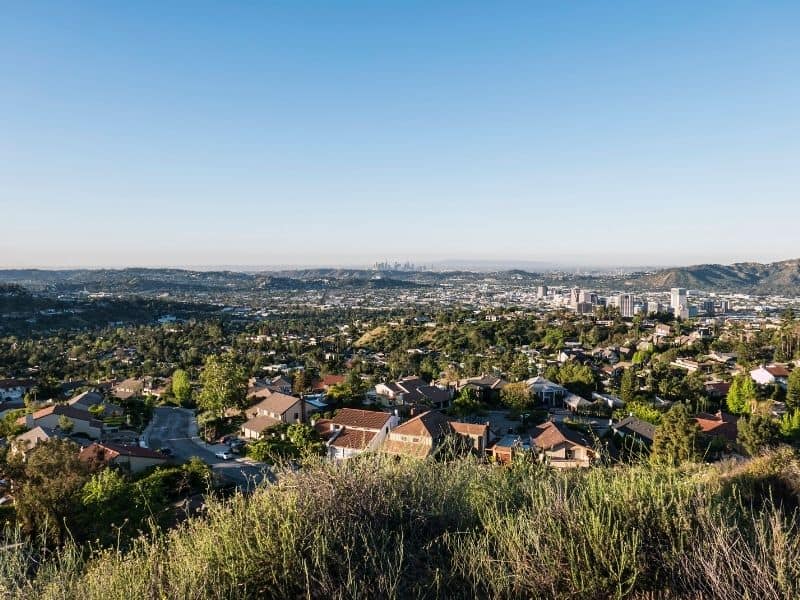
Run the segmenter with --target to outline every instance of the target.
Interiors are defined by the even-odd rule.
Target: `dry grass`
[[[671,598],[756,598],[766,600],[800,597],[800,538],[791,487],[777,481],[796,481],[800,460],[785,452],[734,467],[655,470],[645,466],[561,473],[528,463],[501,470],[466,459],[450,463],[416,462],[367,457],[339,467],[323,464],[284,476],[277,485],[260,489],[253,497],[210,502],[206,515],[164,535],[139,540],[127,554],[108,551],[84,557],[73,548],[43,557],[28,545],[6,548],[0,557],[0,593],[9,598],[77,598],[111,600],[115,598],[478,598],[629,598],[657,600]]]

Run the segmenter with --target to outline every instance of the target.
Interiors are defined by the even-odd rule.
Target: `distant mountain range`
[[[675,286],[711,291],[800,296],[800,258],[767,264],[755,263],[739,263],[730,265],[710,264],[663,269],[645,272],[583,275],[577,273],[559,272],[537,273],[519,269],[479,272],[467,270],[437,271],[380,271],[372,269],[338,268],[293,269],[260,272],[212,271],[149,268],[56,270],[24,269],[0,270],[0,283],[15,284],[33,290],[48,290],[52,292],[109,291],[136,293],[156,293],[169,292],[198,293],[215,291],[254,292],[261,290],[304,290],[346,288],[378,289],[434,286],[447,282],[491,280],[513,282],[524,285],[571,285],[599,290],[612,290],[626,287],[644,290],[664,290]]]
[[[652,273],[637,274],[629,279],[632,284],[645,289],[664,289],[674,287],[694,288],[710,291],[729,291],[747,293],[761,293],[782,294],[795,296],[800,295],[800,258],[766,264],[749,262],[729,265],[710,264],[664,269]]]

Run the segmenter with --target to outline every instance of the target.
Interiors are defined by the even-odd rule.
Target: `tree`
[[[324,455],[326,451],[326,445],[315,429],[307,425],[300,423],[294,423],[287,428],[287,436],[291,442],[297,449],[301,458],[307,458]]]
[[[191,389],[190,380],[188,374],[185,370],[179,369],[172,374],[172,392],[176,399],[182,404],[187,403],[191,397]]]
[[[733,414],[740,415],[748,413],[752,403],[756,397],[756,390],[752,378],[747,374],[742,374],[734,377],[726,399],[726,403],[729,411]]]
[[[56,438],[41,442],[27,454],[25,461],[21,481],[15,500],[18,520],[24,532],[33,535],[41,535],[50,542],[59,543],[64,542],[68,534],[68,521],[75,513],[80,500],[80,493],[88,477],[87,466],[78,458],[78,446],[74,443]]]
[[[459,395],[454,399],[452,405],[454,413],[461,416],[466,416],[478,412],[481,408],[481,404],[476,393],[473,389],[465,387],[461,391]]]
[[[22,408],[18,410],[11,410],[0,419],[0,437],[5,438],[11,438],[25,431],[25,426],[17,424],[17,419],[23,416],[25,412]]]
[[[617,420],[621,420],[630,414],[639,419],[650,423],[657,426],[661,421],[662,413],[655,408],[639,399],[634,399],[633,401],[626,404],[625,408],[615,411],[614,415]]]
[[[58,428],[66,434],[70,434],[74,428],[74,422],[70,418],[65,415],[61,415],[58,420]]]
[[[779,427],[781,435],[788,441],[795,441],[800,440],[800,410],[795,410],[792,414],[785,413],[781,419]]]
[[[293,391],[296,395],[301,395],[306,392],[307,386],[305,371],[303,370],[297,370],[295,373],[292,387]]]
[[[754,414],[747,417],[743,417],[738,420],[737,429],[738,429],[737,440],[747,453],[751,456],[755,456],[763,450],[777,443],[780,435],[780,431],[778,423],[768,416],[759,414]]]
[[[676,466],[686,461],[694,461],[697,457],[697,437],[699,429],[697,423],[692,420],[685,405],[677,402],[668,412],[663,415],[661,423],[656,429],[652,449],[651,460],[656,463]]]
[[[517,382],[515,383],[510,383],[504,386],[501,392],[501,399],[509,407],[518,412],[522,412],[530,407],[532,403],[532,396],[529,388],[525,382]]]
[[[636,375],[632,368],[628,368],[624,370],[621,378],[620,391],[620,399],[627,404],[633,401],[638,390],[638,383]]]
[[[786,406],[792,411],[796,411],[800,410],[800,367],[796,367],[790,374],[788,378],[786,394]]]
[[[211,355],[207,358],[200,376],[200,381],[202,388],[198,398],[198,406],[205,411],[221,416],[227,408],[244,408],[247,389],[247,381],[244,369],[236,363],[233,353],[228,353],[224,355]]]

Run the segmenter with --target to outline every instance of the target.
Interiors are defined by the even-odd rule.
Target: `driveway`
[[[267,464],[241,459],[223,460],[215,456],[215,452],[228,446],[211,446],[203,443],[197,435],[197,426],[192,411],[174,407],[157,407],[145,438],[150,448],[157,449],[166,447],[172,450],[174,459],[182,462],[194,457],[198,457],[210,466],[215,473],[236,483],[238,487],[244,490],[252,489],[266,478],[271,480],[273,477]]]

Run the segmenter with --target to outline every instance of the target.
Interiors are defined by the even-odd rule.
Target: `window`
[[[294,413],[294,420],[297,421],[299,420],[299,415],[298,413]]]

